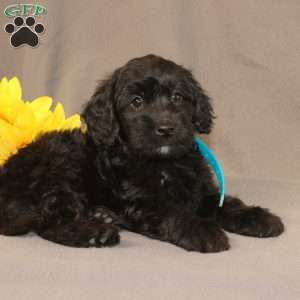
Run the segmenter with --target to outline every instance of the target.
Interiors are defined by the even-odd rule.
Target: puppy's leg
[[[223,206],[218,213],[218,221],[221,226],[227,231],[243,235],[258,237],[274,237],[280,235],[284,230],[284,225],[279,217],[271,213],[266,209],[256,206],[248,206],[243,203],[240,199],[228,196],[226,196]]]
[[[181,207],[171,206],[167,208],[154,210],[136,209],[133,207],[128,208],[127,215],[131,224],[130,230],[140,233],[149,237],[169,242],[190,251],[209,252],[219,252],[229,249],[228,239],[225,233],[215,221],[208,219],[201,219],[190,211]]]
[[[104,221],[108,218],[98,219],[91,216],[88,209],[87,200],[84,194],[76,193],[71,187],[65,183],[63,190],[57,188],[54,192],[50,192],[42,199],[40,209],[40,223],[35,232],[42,237],[48,240],[68,246],[81,247],[96,247],[111,246],[118,243],[120,238],[118,227]]]
[[[119,230],[116,226],[109,224],[102,224],[96,221],[86,220],[82,219],[74,222],[66,223],[61,223],[53,224],[47,228],[39,231],[36,233],[45,239],[61,244],[68,246],[79,247],[97,247],[112,246],[119,243],[120,238],[119,234]]]
[[[204,252],[204,253],[215,252],[219,252],[227,250],[230,248],[229,242],[227,236],[220,226],[214,221],[210,220],[202,220],[198,218],[194,219],[190,216],[185,216],[191,219],[179,229],[176,227],[171,236],[179,237],[176,240],[175,238],[176,244],[186,249],[186,250]],[[169,222],[166,222],[168,230],[172,229]],[[185,221],[182,222],[185,223]]]

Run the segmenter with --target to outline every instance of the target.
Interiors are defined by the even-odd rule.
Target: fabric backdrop
[[[237,194],[247,202],[269,207],[283,218],[287,228],[286,233],[278,239],[260,240],[230,235],[232,249],[226,253],[207,255],[186,252],[173,246],[123,232],[121,245],[113,249],[71,249],[44,241],[34,235],[23,237],[0,237],[0,298],[5,299],[94,299],[205,299],[232,299],[238,296],[242,299],[300,299],[299,281],[300,269],[299,217],[300,167],[300,2],[296,0],[230,0],[187,0],[142,1],[138,0],[106,0],[72,1],[37,1],[47,7],[47,15],[36,18],[47,29],[40,37],[40,45],[34,49],[26,46],[15,49],[10,46],[9,35],[2,28],[13,19],[0,14],[0,76],[18,76],[22,82],[26,100],[46,94],[63,103],[68,114],[79,112],[92,93],[98,80],[105,78],[112,71],[132,58],[152,53],[160,55],[190,68],[212,99],[217,118],[214,130],[207,140],[221,161],[229,183],[229,192]],[[13,1],[0,0],[0,12]],[[30,3],[35,1],[16,1]]]

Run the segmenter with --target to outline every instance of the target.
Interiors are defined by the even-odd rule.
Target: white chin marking
[[[160,153],[163,154],[168,154],[170,151],[170,147],[168,146],[164,146],[160,147]]]

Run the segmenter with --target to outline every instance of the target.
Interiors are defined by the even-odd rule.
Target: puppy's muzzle
[[[156,129],[155,133],[159,136],[164,136],[166,137],[174,135],[175,131],[175,127],[171,125],[161,125]]]

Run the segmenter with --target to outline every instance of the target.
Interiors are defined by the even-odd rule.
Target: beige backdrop
[[[296,0],[203,0],[185,1],[181,0],[147,1],[136,0],[70,1],[38,1],[46,6],[48,14],[37,19],[47,27],[38,48],[33,49],[26,46],[14,50],[9,44],[9,35],[0,29],[0,77],[16,75],[22,80],[25,98],[29,99],[42,95],[48,95],[64,103],[68,113],[78,112],[92,93],[97,81],[131,58],[151,53],[158,54],[175,61],[191,69],[212,98],[217,116],[215,128],[208,141],[221,160],[229,182],[229,192],[240,194],[249,203],[255,203],[270,207],[284,218],[288,231],[279,239],[260,240],[244,238],[232,235],[232,250],[223,254],[208,256],[187,253],[174,247],[124,233],[123,245],[112,250],[85,250],[68,249],[42,241],[34,236],[23,238],[0,237],[1,260],[6,255],[4,263],[10,276],[5,273],[0,278],[5,278],[4,299],[37,299],[41,293],[44,299],[85,299],[86,294],[103,299],[182,299],[214,299],[238,296],[242,299],[300,299],[299,286],[300,265],[299,224],[298,216],[300,185],[300,3]],[[0,27],[12,20],[1,14]],[[0,11],[12,2],[0,0]],[[28,293],[22,294],[16,286],[26,289]],[[41,252],[35,257],[35,249]]]

